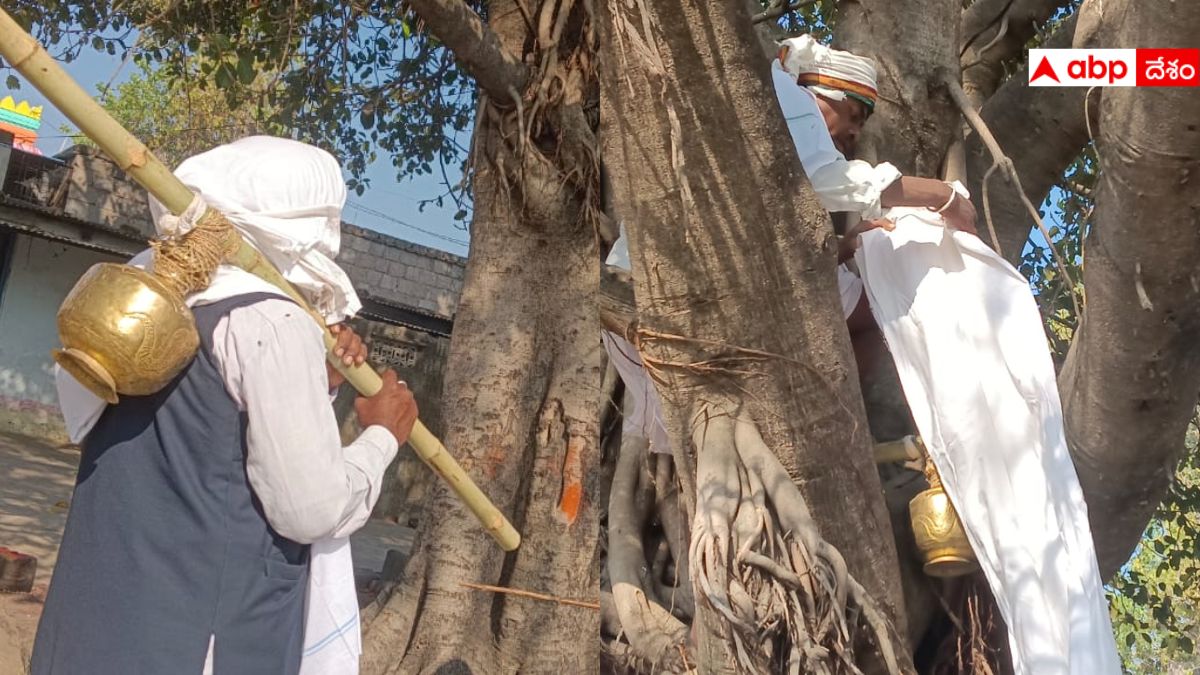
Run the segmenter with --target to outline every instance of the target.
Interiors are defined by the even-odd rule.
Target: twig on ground
[[[580,607],[600,611],[600,603],[558,597],[515,588],[465,582],[461,582],[461,586],[475,590],[492,592],[513,595],[543,601],[553,602],[564,605]]]

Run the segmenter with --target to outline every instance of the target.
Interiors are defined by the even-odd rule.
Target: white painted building
[[[0,425],[21,433],[58,439],[61,431],[50,351],[58,342],[54,308],[60,305],[79,277],[93,264],[121,260],[115,256],[28,235],[9,232],[0,236],[0,253],[3,257],[3,266],[0,270]]]

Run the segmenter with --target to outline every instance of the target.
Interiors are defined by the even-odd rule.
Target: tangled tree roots
[[[754,422],[740,416],[737,402],[719,406],[709,403],[695,413],[692,438],[696,461],[696,510],[689,530],[671,456],[649,453],[645,438],[623,435],[616,458],[609,501],[607,558],[602,583],[602,635],[605,651],[605,673],[695,672],[697,613],[705,613],[705,627],[712,627],[729,655],[729,666],[737,673],[859,673],[864,655],[853,649],[873,641],[879,663],[888,673],[901,673],[895,653],[896,632],[863,588],[849,573],[841,554],[822,539],[799,490],[763,440]],[[720,670],[719,664],[704,664],[704,671]],[[866,628],[864,642],[857,633]]]
[[[615,624],[610,631],[614,637],[619,631],[628,643],[627,657],[670,672],[680,672],[687,669],[683,646],[687,635],[687,626],[663,604],[674,594],[662,587],[662,566],[653,564],[648,558],[643,536],[644,525],[654,505],[654,487],[647,463],[648,441],[643,438],[626,434],[622,439],[609,502],[609,546],[607,564],[608,580],[611,586],[612,617],[608,623]],[[664,484],[658,492],[669,494]],[[675,583],[672,589],[687,585]]]
[[[690,565],[698,598],[721,618],[722,636],[741,673],[820,673],[859,672],[852,649],[860,619],[868,628],[889,673],[899,673],[891,627],[864,589],[849,575],[841,554],[822,539],[800,492],[762,438],[754,422],[738,417],[739,406],[731,405],[718,409],[709,403],[694,416],[693,441],[697,456],[697,503],[691,538]]]

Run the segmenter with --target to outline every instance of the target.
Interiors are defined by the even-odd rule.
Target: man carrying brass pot
[[[306,651],[305,616],[310,574],[326,579],[322,592],[308,598],[309,626],[314,613],[353,610],[350,620],[321,644],[340,648],[346,673],[357,669],[357,609],[345,537],[365,523],[379,495],[384,472],[417,420],[417,407],[407,387],[388,371],[380,394],[355,404],[364,433],[343,448],[330,401],[342,378],[326,365],[322,332],[307,313],[271,285],[240,269],[222,264],[208,288],[187,298],[200,336],[200,351],[182,373],[158,393],[105,404],[60,370],[59,396],[70,435],[84,449],[71,508],[31,659],[35,675],[162,673],[298,673]],[[249,137],[185,160],[175,174],[228,220],[291,281],[330,324],[338,324],[361,308],[347,276],[333,261],[340,244],[340,217],[346,193],[338,161],[320,149],[283,138]],[[362,343],[349,329],[341,328],[336,349],[347,364],[364,362]],[[191,225],[152,203],[159,234],[181,234]],[[134,259],[133,265],[153,265],[148,251]]]

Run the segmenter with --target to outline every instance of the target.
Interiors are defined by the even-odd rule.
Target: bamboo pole
[[[174,214],[183,214],[195,196],[162,162],[78,86],[35,39],[16,23],[6,11],[0,8],[0,54],[56,107],[123,169]],[[504,551],[514,551],[520,544],[520,534],[471,479],[438,439],[418,419],[407,442],[423,461],[443,479],[466,505]],[[363,395],[369,397],[379,392],[383,383],[377,372],[367,364],[346,367],[331,351],[336,339],[320,317],[294,287],[255,249],[242,239],[236,251],[227,261],[277,286],[309,312],[322,327],[329,361]]]
[[[923,445],[918,437],[909,435],[892,441],[875,444],[874,449],[875,462],[880,464],[885,463],[918,461],[922,459],[924,455]]]

